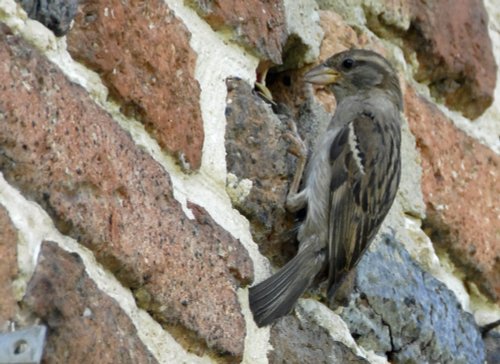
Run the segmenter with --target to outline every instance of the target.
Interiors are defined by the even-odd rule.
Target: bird
[[[298,156],[297,168],[286,199],[286,207],[291,213],[306,209],[306,215],[298,229],[297,236],[299,247],[296,255],[273,275],[249,289],[249,304],[257,326],[262,327],[291,312],[300,296],[318,279],[328,279],[327,294],[330,299],[349,272],[356,266],[376,235],[396,196],[401,174],[401,125],[403,109],[403,98],[397,73],[389,61],[374,51],[363,49],[350,49],[334,55],[305,74],[304,78],[307,83],[322,85],[334,95],[337,105],[333,116],[325,132],[318,137],[306,169],[307,149],[295,130],[289,133],[296,136],[293,140],[289,151]],[[298,192],[301,180],[304,188]]]

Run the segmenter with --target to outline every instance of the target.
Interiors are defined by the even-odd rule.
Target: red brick
[[[496,66],[491,42],[488,32],[488,16],[482,0],[442,0],[438,1],[416,0],[385,0],[368,5],[365,9],[368,27],[382,38],[397,40],[409,61],[416,56],[419,63],[414,78],[428,85],[434,97],[443,100],[449,108],[460,111],[467,117],[473,119],[479,116],[491,105],[496,81]]]
[[[189,330],[215,350],[238,356],[242,354],[245,331],[245,325],[236,293],[238,287],[251,281],[253,273],[252,265],[245,249],[238,241],[216,224],[202,208],[193,205],[196,220],[188,220],[174,196],[169,176],[161,166],[141,148],[137,147],[127,133],[90,99],[82,88],[68,81],[59,69],[25,43],[2,28],[0,35],[0,56],[4,66],[0,68],[0,120],[0,168],[7,180],[21,190],[23,194],[41,204],[54,220],[60,231],[73,237],[93,251],[99,261],[114,273],[122,282],[137,293],[138,303],[162,323],[179,326]]]
[[[24,301],[48,328],[43,360],[46,363],[158,363],[139,338],[135,327],[128,316],[122,311],[117,302],[99,289],[94,281],[88,277],[80,257],[75,253],[68,253],[52,242],[43,242],[35,272],[28,285]]]
[[[162,0],[154,0],[145,2],[134,0],[124,3],[118,0],[97,1],[93,0],[86,0],[81,5],[73,27],[67,37],[68,49],[72,56],[100,74],[111,94],[122,106],[122,111],[129,115],[138,117],[163,148],[177,157],[181,165],[187,169],[197,169],[200,165],[204,138],[203,123],[199,104],[200,88],[194,74],[196,55],[189,45],[190,34],[184,25],[173,13]]]
[[[378,1],[364,1],[362,5],[367,27],[381,38],[399,45],[405,54],[408,63],[415,63],[414,58],[418,60],[414,77],[419,81],[428,85],[434,97],[445,102],[449,108],[460,111],[467,117],[473,119],[482,114],[492,104],[496,80],[496,67],[492,44],[488,31],[488,16],[482,0],[443,0],[439,1],[417,0],[380,0]],[[351,18],[357,18],[354,11],[345,1],[323,3],[325,8],[337,10]]]
[[[251,0],[247,1],[229,0],[215,1],[191,0],[187,2],[194,7],[200,15],[216,30],[224,30],[228,28],[232,30],[235,37],[238,42],[248,48],[251,53],[256,52],[259,57],[265,60],[269,60],[276,64],[282,64],[282,57],[283,47],[287,37],[283,1]]]
[[[405,93],[405,109],[411,130],[415,136],[418,149],[422,158],[422,188],[427,208],[427,220],[425,225],[430,232],[433,242],[451,254],[452,259],[464,269],[467,274],[466,279],[475,282],[483,291],[498,300],[500,296],[500,184],[499,176],[500,156],[456,128],[451,121],[432,104],[408,87]]]
[[[496,74],[497,66],[494,58],[491,41],[488,32],[488,17],[482,0],[448,0],[434,1],[412,0],[410,7],[411,25],[406,37],[409,45],[415,50],[419,63],[419,69],[416,75],[416,79],[428,82],[432,93],[439,97],[444,97],[444,101],[449,107],[460,111],[469,118],[475,118],[482,114],[491,104],[493,100],[493,94],[496,83]]]

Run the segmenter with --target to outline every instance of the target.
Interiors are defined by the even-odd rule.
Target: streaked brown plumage
[[[287,200],[287,208],[291,211],[297,211],[307,206],[307,215],[298,232],[299,248],[297,255],[275,274],[264,281],[250,288],[250,306],[257,324],[263,326],[290,312],[297,300],[321,271],[328,271],[328,294],[330,298],[349,271],[355,266],[373,239],[390,208],[396,195],[401,171],[400,153],[402,97],[396,72],[383,57],[372,51],[358,49],[338,53],[305,75],[306,82],[327,85],[337,99],[337,109],[326,131],[317,142],[305,174],[305,188],[297,194],[302,167],[294,179]]]

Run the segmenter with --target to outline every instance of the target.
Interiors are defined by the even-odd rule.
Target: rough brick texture
[[[500,241],[499,237],[500,215],[500,182],[498,173],[500,166],[500,157],[489,149],[456,128],[449,119],[432,104],[407,87],[405,94],[406,113],[411,129],[415,136],[422,159],[423,176],[422,187],[427,208],[427,218],[426,225],[430,230],[433,241],[450,253],[454,261],[464,268],[467,273],[467,280],[472,280],[484,291],[498,300],[500,296]]]
[[[281,119],[273,113],[271,106],[254,93],[249,85],[240,80],[230,78],[227,82],[228,91],[226,111],[226,158],[228,171],[234,174],[240,179],[245,178],[252,180],[252,188],[249,194],[242,203],[235,206],[251,221],[251,229],[254,240],[258,243],[261,250],[265,255],[283,265],[283,257],[289,258],[294,250],[294,236],[290,231],[293,226],[293,216],[285,211],[284,204],[293,172],[293,157],[287,156],[287,143],[283,137],[288,128],[286,119]]]
[[[312,323],[306,321],[302,321],[292,316],[287,316],[276,323],[271,330],[271,342],[273,349],[268,354],[269,363],[274,364],[283,363],[292,364],[311,363],[324,364],[333,363],[356,364],[368,364],[368,361],[358,356],[349,348],[342,343],[334,340],[327,330]]]
[[[157,362],[139,338],[136,329],[130,319],[122,310],[116,301],[100,291],[93,280],[88,277],[80,257],[75,253],[71,254],[61,249],[54,242],[43,242],[35,272],[29,283],[24,301],[48,328],[43,360],[46,363],[138,363],[153,364]]]
[[[474,119],[483,113],[493,102],[497,68],[493,52],[493,48],[488,29],[488,15],[482,0],[444,0],[438,1],[416,0],[380,0],[376,1],[360,0],[355,1],[345,0],[317,0],[322,8],[335,10],[356,24],[360,21],[359,12],[361,7],[366,21],[365,25],[380,38],[398,45],[405,54],[407,63],[412,64],[415,70],[414,78],[430,87],[433,96],[442,101],[450,108],[462,112],[466,117]]]
[[[0,332],[4,332],[10,329],[9,323],[13,320],[17,309],[17,303],[15,299],[13,290],[12,283],[18,273],[17,256],[17,231],[13,225],[7,212],[4,207],[0,204]]]
[[[187,3],[194,7],[199,14],[216,30],[221,30],[230,29],[234,35],[237,42],[241,44],[264,60],[269,60],[276,64],[281,64],[283,47],[286,40],[286,28],[283,1],[252,0],[248,1],[230,0],[220,1],[188,0]]]
[[[72,56],[100,74],[111,94],[121,105],[124,113],[141,119],[147,129],[167,151],[176,156],[181,166],[187,170],[198,169],[201,163],[201,154],[204,138],[203,124],[199,102],[200,88],[194,76],[196,56],[189,44],[190,34],[184,25],[173,13],[163,1],[155,0],[144,2],[134,0],[126,3],[116,0],[99,1],[87,0],[82,3],[75,20],[75,24],[67,38],[69,50]]]
[[[0,56],[4,65],[0,70],[0,87],[3,95],[0,101],[0,167],[6,179],[22,191],[24,195],[37,201],[50,213],[60,231],[73,237],[94,251],[98,260],[114,273],[126,285],[136,291],[139,304],[164,323],[185,327],[218,351],[238,355],[242,355],[245,326],[236,294],[236,287],[252,280],[252,266],[245,249],[231,236],[217,225],[203,209],[192,205],[196,220],[189,220],[173,196],[171,183],[167,174],[148,154],[134,144],[131,138],[109,116],[92,102],[82,88],[69,82],[57,68],[3,27],[0,36]]]
[[[179,358],[190,352],[190,360],[229,363],[266,358],[272,363],[333,362],[365,363],[358,350],[339,343],[351,341],[337,325],[347,323],[357,344],[391,362],[452,361],[483,362],[483,339],[490,358],[495,356],[495,330],[482,338],[475,323],[443,284],[430,293],[431,280],[413,260],[442,278],[447,277],[418,225],[421,221],[438,254],[451,257],[459,281],[463,281],[471,297],[451,277],[447,282],[482,323],[493,313],[487,309],[500,298],[500,221],[499,156],[453,125],[457,122],[490,144],[500,130],[493,121],[500,105],[498,100],[476,125],[472,121],[492,103],[496,83],[500,16],[490,1],[476,0],[275,0],[173,0],[131,1],[108,0],[0,0],[0,19],[12,28],[0,27],[0,173],[0,196],[7,213],[0,208],[0,330],[30,325],[38,320],[49,325],[45,362],[154,362],[151,352]],[[292,118],[311,152],[337,106],[328,87],[305,84],[303,76],[309,68],[334,54],[353,47],[372,49],[387,57],[398,69],[405,94],[406,114],[418,147],[404,122],[402,161],[405,169],[397,201],[387,222],[397,238],[390,245],[374,244],[329,308],[348,303],[336,325],[331,322],[322,284],[314,285],[297,309],[271,326],[268,352],[261,341],[268,335],[245,325],[252,317],[243,317],[247,290],[241,288],[253,281],[253,265],[244,246],[216,222],[243,238],[254,259],[258,255],[245,230],[276,269],[290,259],[296,251],[295,228],[305,213],[290,214],[283,207],[296,166],[287,136]],[[136,327],[114,300],[101,291],[110,276],[93,278],[94,264],[101,265],[133,293],[137,307],[146,311],[182,348],[168,348],[147,335],[148,327]],[[34,215],[18,210],[5,182],[42,208],[60,232],[77,240],[74,249],[88,248],[95,260],[68,253],[48,222],[33,232],[28,224],[17,224]],[[252,79],[253,74],[271,90],[274,102],[260,98]],[[68,78],[93,90],[109,89],[108,97],[98,93],[99,102]],[[221,160],[202,158],[205,137]],[[466,116],[445,116],[435,104],[442,103]],[[40,252],[33,238],[47,232],[56,243],[44,241]],[[490,300],[477,311],[477,293],[475,283]],[[256,268],[261,279],[267,267],[258,257]],[[26,279],[29,286],[24,302],[17,302]],[[414,92],[428,87],[432,102]],[[26,276],[34,268],[23,266],[27,259],[36,264],[34,277]],[[427,211],[420,190],[420,163],[423,169],[422,185]],[[417,289],[403,276],[416,277]],[[20,230],[21,240],[9,219],[9,214]],[[71,75],[67,77],[49,58]],[[155,139],[165,153],[157,153]],[[228,196],[239,214],[228,206]],[[398,265],[405,274],[393,273]],[[30,13],[27,20],[20,4]],[[226,104],[219,98],[227,91]],[[85,67],[97,73],[89,77]],[[173,158],[182,168],[170,165]]]
[[[447,0],[435,1],[413,0],[410,7],[412,21],[406,37],[408,43],[416,52],[419,64],[418,72],[415,76],[416,80],[430,81],[429,87],[436,97],[443,97],[445,102],[449,107],[460,111],[469,118],[475,118],[482,114],[486,108],[490,106],[493,100],[493,94],[496,83],[496,72],[497,68],[493,54],[492,45],[488,32],[488,17],[482,0]]]

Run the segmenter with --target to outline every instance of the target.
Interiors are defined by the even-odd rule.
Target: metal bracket
[[[46,327],[42,325],[37,325],[22,330],[4,333],[0,333],[0,364],[39,364],[41,360],[43,352],[46,332]]]

